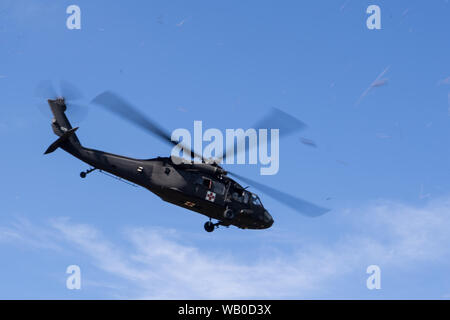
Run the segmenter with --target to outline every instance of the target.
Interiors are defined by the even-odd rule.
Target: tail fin
[[[54,117],[52,120],[52,128],[55,134],[60,137],[60,138],[53,143],[46,151],[45,154],[51,153],[61,146],[67,141],[70,145],[77,148],[82,146],[81,145],[75,132],[78,128],[72,128],[71,124],[65,114],[67,108],[64,99],[60,98],[53,100],[47,100]]]
[[[66,141],[72,137],[74,136],[77,137],[74,134],[78,127],[74,128],[73,128],[67,131],[62,135],[53,143],[51,144],[45,152],[44,154],[48,154],[53,152],[54,151],[59,147]]]

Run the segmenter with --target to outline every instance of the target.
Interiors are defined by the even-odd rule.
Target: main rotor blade
[[[93,99],[92,102],[101,106],[107,110],[125,119],[131,123],[143,129],[149,133],[158,137],[167,143],[174,145],[180,144],[177,142],[171,140],[171,135],[152,120],[118,95],[109,91],[105,91]],[[188,151],[194,156],[203,159],[203,157],[193,152],[193,151],[181,144],[184,150]]]
[[[287,136],[297,131],[304,130],[307,126],[306,124],[293,116],[277,108],[272,107],[270,112],[264,117],[257,122],[254,126],[255,129],[279,129],[280,138]]]
[[[282,203],[300,213],[307,216],[312,217],[316,217],[328,213],[329,209],[321,207],[309,202],[283,192],[263,184],[257,182],[247,178],[228,171],[228,174],[232,175],[246,183],[255,187],[274,199]]]
[[[260,129],[267,129],[269,134],[271,129],[279,129],[279,137],[281,138],[289,135],[297,131],[305,129],[307,125],[293,116],[277,108],[273,107],[270,112],[251,127],[257,131]],[[227,156],[232,150],[234,155],[235,146],[233,141],[233,146],[227,149],[222,156],[222,162],[226,159]],[[256,147],[254,146],[249,146],[249,143],[245,143],[245,148],[244,152],[247,153],[250,147]]]

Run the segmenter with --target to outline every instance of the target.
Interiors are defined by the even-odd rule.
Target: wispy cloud
[[[450,236],[448,230],[450,226],[450,199],[433,201],[421,208],[393,202],[384,201],[359,209],[348,210],[340,216],[351,229],[332,244],[312,242],[303,238],[301,249],[297,247],[298,238],[289,255],[278,249],[275,240],[270,255],[259,257],[256,261],[217,251],[203,250],[199,247],[187,244],[185,235],[173,230],[150,228],[126,228],[122,235],[124,239],[109,240],[95,227],[85,224],[78,224],[66,218],[52,219],[45,231],[38,227],[34,235],[30,222],[23,220],[12,227],[0,229],[0,240],[11,239],[21,239],[21,243],[29,246],[37,236],[48,242],[53,239],[55,247],[47,245],[41,248],[52,249],[64,246],[70,246],[89,258],[94,266],[106,273],[127,282],[128,291],[114,292],[114,286],[105,287],[108,296],[118,296],[128,298],[208,298],[307,298],[320,296],[333,286],[336,280],[365,272],[368,263],[399,267],[411,263],[425,263],[445,258],[449,254]]]
[[[61,247],[58,243],[60,239],[54,231],[46,226],[40,226],[33,224],[27,219],[23,217],[19,217],[11,223],[9,227],[0,227],[0,242],[12,243],[17,244],[24,245],[28,247],[39,249],[50,249],[60,251]]]

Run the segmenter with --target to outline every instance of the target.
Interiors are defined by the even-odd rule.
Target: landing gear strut
[[[80,172],[80,177],[84,179],[85,177],[86,179],[87,174],[88,174],[96,170],[96,168],[92,168],[87,170],[86,171]]]

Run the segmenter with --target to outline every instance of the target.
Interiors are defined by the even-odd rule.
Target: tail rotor
[[[34,96],[40,100],[37,106],[40,112],[46,117],[51,117],[51,113],[48,105],[47,100],[62,100],[66,106],[68,115],[74,123],[80,122],[86,118],[88,112],[88,108],[80,102],[84,99],[84,96],[80,90],[74,85],[67,81],[61,80],[56,87],[53,82],[49,80],[40,81],[35,90]]]

